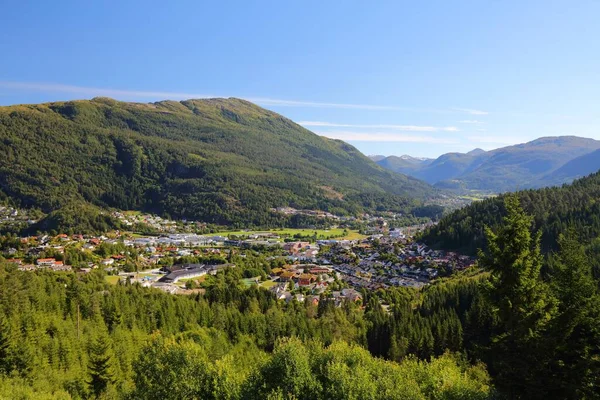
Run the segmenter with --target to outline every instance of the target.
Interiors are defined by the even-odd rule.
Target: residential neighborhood
[[[345,300],[357,301],[361,299],[360,291],[397,287],[421,288],[440,276],[446,276],[474,265],[473,258],[450,252],[436,251],[414,240],[414,234],[423,229],[425,225],[389,228],[386,218],[366,216],[367,226],[358,234],[346,229],[313,231],[296,230],[276,231],[245,231],[210,234],[191,233],[181,221],[176,222],[149,215],[117,213],[113,215],[132,225],[141,223],[152,224],[163,233],[152,235],[135,234],[117,231],[100,235],[60,234],[18,237],[0,250],[6,261],[25,271],[44,269],[54,271],[73,271],[84,274],[96,270],[104,270],[110,282],[138,283],[145,287],[152,287],[171,293],[189,293],[192,288],[198,289],[205,276],[237,265],[227,261],[235,254],[243,260],[247,254],[263,254],[271,261],[280,263],[274,268],[265,267],[260,276],[245,279],[246,284],[256,284],[269,290],[281,301],[310,301],[316,303],[325,295],[339,305]],[[279,212],[298,211],[285,209]]]

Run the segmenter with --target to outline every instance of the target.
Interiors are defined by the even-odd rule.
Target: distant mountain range
[[[175,218],[185,218],[220,224],[229,224],[271,226],[285,223],[271,208],[284,206],[324,210],[336,213],[353,213],[371,210],[414,206],[415,198],[424,198],[436,192],[431,186],[417,179],[383,169],[346,142],[318,136],[285,117],[240,99],[230,98],[144,103],[127,103],[105,98],[88,100],[0,107],[0,201],[9,200],[19,207],[40,209],[54,217],[59,226],[83,225],[81,210],[88,209],[86,220],[105,220],[99,210],[110,208],[153,212]]]
[[[480,149],[476,149],[467,153],[447,153],[435,159],[426,159],[407,156],[371,156],[379,165],[390,170],[406,174],[425,181],[440,189],[471,190],[502,192],[528,188],[536,188],[567,183],[600,170],[600,141],[572,136],[561,136],[559,137],[543,137],[527,143],[502,148],[486,152]]]

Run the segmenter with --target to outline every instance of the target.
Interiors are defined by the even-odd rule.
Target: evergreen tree
[[[10,326],[8,321],[4,314],[0,313],[0,374],[8,374],[12,369],[13,364],[11,354],[12,340],[12,336]]]
[[[551,367],[552,373],[548,375],[547,385],[556,396],[564,399],[597,398],[600,391],[600,298],[597,284],[592,277],[591,266],[583,247],[572,230],[559,238],[560,252],[553,269],[553,289],[559,301],[559,314],[554,320],[550,329],[548,351],[552,351],[553,359]]]
[[[105,334],[100,334],[94,341],[90,349],[90,355],[88,363],[88,370],[90,378],[88,382],[89,387],[93,394],[98,397],[105,392],[109,384],[115,383],[115,376],[113,364],[113,355],[110,340]]]
[[[479,253],[480,265],[491,272],[491,277],[485,288],[488,304],[491,308],[496,322],[490,348],[491,369],[496,376],[497,384],[512,398],[539,398],[546,391],[539,378],[547,373],[548,362],[541,339],[556,308],[556,303],[550,292],[547,284],[541,280],[540,271],[543,262],[540,250],[540,233],[531,234],[533,218],[525,214],[517,196],[506,196],[505,203],[507,214],[503,219],[504,223],[495,234],[490,228],[486,228],[488,251]]]

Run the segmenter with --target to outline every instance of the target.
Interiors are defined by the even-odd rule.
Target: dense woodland
[[[171,295],[124,282],[115,286],[105,283],[102,271],[85,274],[19,271],[8,264],[0,267],[0,398],[52,398],[247,399],[259,398],[346,399],[434,398],[438,399],[547,398],[567,399],[598,398],[600,391],[600,301],[597,281],[592,274],[593,263],[572,228],[559,238],[559,250],[544,258],[540,246],[541,235],[532,229],[533,221],[521,208],[517,197],[506,197],[504,222],[495,230],[487,229],[488,250],[479,254],[480,269],[443,279],[421,290],[400,288],[363,293],[363,303],[345,302],[340,308],[323,296],[319,304],[277,301],[271,293],[255,286],[245,287],[240,278],[277,265],[278,261],[257,252],[233,259],[239,267],[229,268],[203,282],[204,293],[183,296]]]
[[[382,169],[349,144],[316,135],[280,115],[239,99],[192,100],[179,102],[169,101],[147,104],[118,102],[107,98],[97,98],[90,101],[81,101],[0,107],[0,142],[5,150],[0,161],[0,200],[9,199],[18,207],[39,209],[51,215],[37,227],[43,231],[53,228],[92,229],[115,222],[101,214],[100,209],[141,210],[179,219],[184,218],[237,227],[263,226],[268,227],[290,225],[290,218],[271,212],[270,208],[285,206],[323,210],[341,214],[380,210],[410,212],[422,199],[436,193],[430,186],[418,180]]]
[[[525,210],[534,217],[534,227],[542,233],[542,250],[545,252],[558,249],[558,239],[560,234],[566,232],[567,228],[574,228],[582,242],[589,243],[600,236],[600,173],[596,173],[565,186],[516,192]],[[466,253],[475,254],[478,249],[485,246],[485,225],[494,229],[500,225],[506,213],[504,202],[506,194],[497,197],[475,202],[469,206],[456,211],[441,219],[438,225],[431,228],[422,236],[425,242],[436,247],[459,250]]]
[[[370,320],[379,317],[380,309],[364,312],[354,303],[338,309],[324,300],[318,307],[293,302],[288,305],[277,302],[269,292],[241,286],[237,270],[229,270],[210,281],[204,296],[175,296],[133,285],[107,285],[100,274],[81,276],[56,273],[25,273],[4,266],[0,271],[2,318],[0,322],[0,398],[128,398],[171,399],[216,398],[225,399],[302,398],[306,399],[471,398],[488,398],[491,392],[489,378],[482,365],[471,365],[461,357],[433,348],[425,350],[427,363],[414,356],[398,357],[398,363],[374,357],[365,349],[377,346]],[[430,329],[428,317],[423,317],[421,330]],[[442,354],[430,361],[429,354]]]

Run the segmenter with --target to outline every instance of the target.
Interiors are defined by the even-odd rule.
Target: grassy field
[[[268,289],[276,285],[277,283],[270,280],[266,280],[268,281],[262,282],[260,286],[266,289]]]
[[[106,277],[105,275],[105,280],[110,284],[116,285],[121,277],[116,275],[107,275]]]
[[[319,229],[314,230],[312,229],[300,229],[284,228],[282,229],[276,229],[264,231],[224,231],[215,233],[214,235],[218,235],[227,236],[231,235],[242,236],[246,236],[258,233],[274,233],[280,235],[288,235],[292,237],[297,234],[305,236],[313,236],[316,231],[317,234],[317,239],[325,239],[334,238],[352,240],[365,238],[363,237],[367,237],[358,233],[359,232],[350,230],[347,235],[343,236],[344,229],[339,228],[327,230]]]
[[[178,280],[175,284],[176,285],[183,287],[184,287],[187,281],[195,281],[199,284],[205,281],[207,276],[206,275],[202,275],[204,276],[189,278],[183,278]]]
[[[249,287],[255,284],[257,278],[245,278],[247,279],[242,279],[242,281],[246,287]]]

